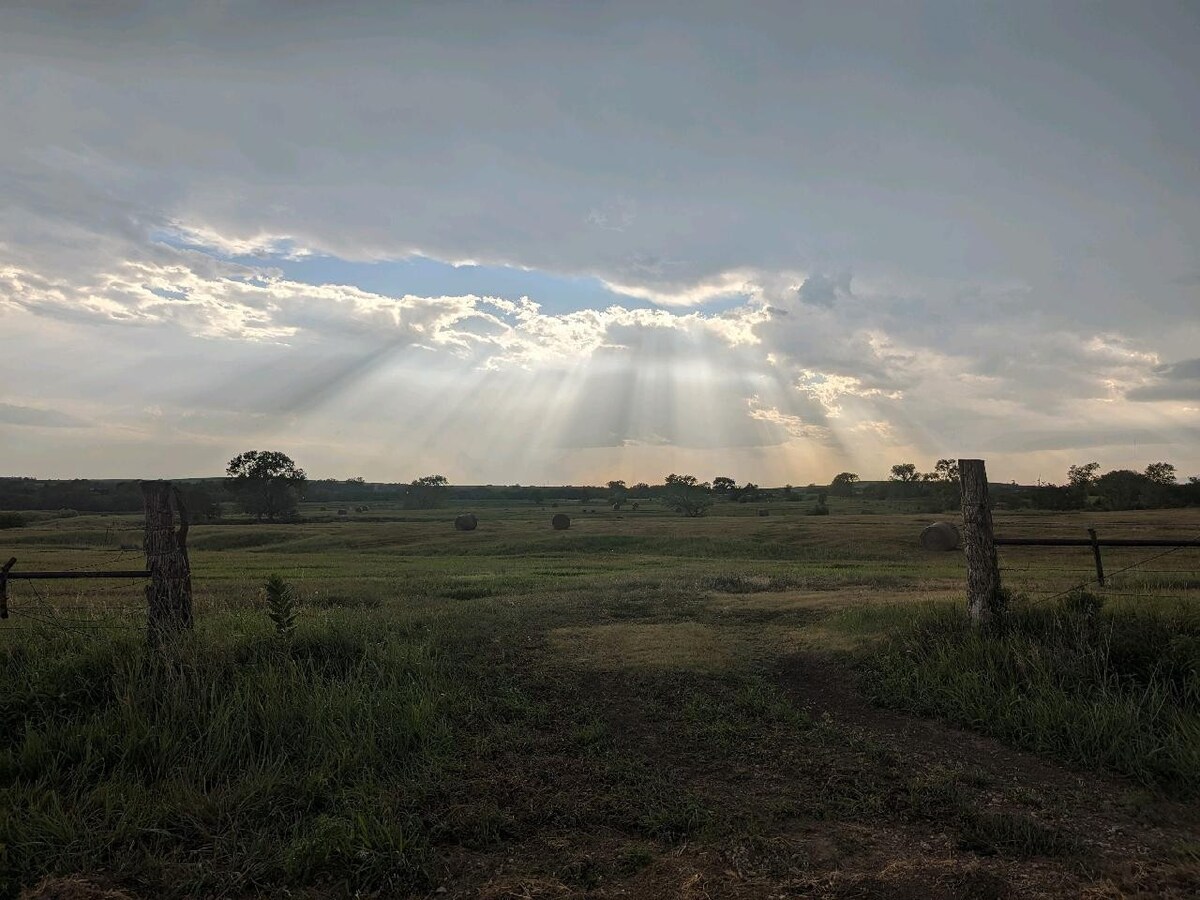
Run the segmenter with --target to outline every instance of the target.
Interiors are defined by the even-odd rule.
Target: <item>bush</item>
[[[27,523],[25,517],[17,513],[3,512],[0,515],[0,530],[19,528],[24,527]]]
[[[907,617],[866,662],[864,682],[869,696],[883,704],[940,716],[994,735],[1019,746],[1053,755],[1075,764],[1102,767],[1127,775],[1149,785],[1200,796],[1200,613],[1184,608],[1147,607],[1109,611],[1092,594],[1076,593],[1054,605],[1041,607],[1015,602],[1002,629],[991,636],[980,633],[960,606],[930,605],[916,611],[888,613]]]

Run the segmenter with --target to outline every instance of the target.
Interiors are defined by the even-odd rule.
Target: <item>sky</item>
[[[533,2],[65,2],[0,3],[0,475],[51,477],[215,476],[242,449],[282,449],[314,476],[393,481],[439,472],[455,483],[537,484],[659,480],[669,471],[769,484],[823,483],[840,470],[882,479],[892,463],[982,456],[993,480],[1064,482],[1068,464],[1098,460],[1104,469],[1173,461],[1184,476],[1200,473],[1200,13],[1196,2],[815,3]]]

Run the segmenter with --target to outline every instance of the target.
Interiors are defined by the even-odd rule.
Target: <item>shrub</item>
[[[25,518],[18,513],[4,512],[0,514],[0,530],[19,528],[24,527],[27,523]]]

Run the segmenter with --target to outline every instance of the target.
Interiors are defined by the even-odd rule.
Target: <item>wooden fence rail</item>
[[[106,579],[149,578],[146,590],[148,631],[151,642],[160,644],[176,633],[192,628],[192,595],[190,569],[186,543],[189,524],[187,509],[177,488],[165,481],[146,481],[141,483],[146,515],[144,547],[147,567],[139,570],[12,571],[17,558],[10,558],[0,569],[0,620],[9,617],[7,590],[8,580]]]
[[[1186,539],[1167,539],[1081,538],[996,537],[993,542],[997,545],[1020,546],[1045,546],[1049,547],[1072,546],[1088,547],[1097,545],[1103,547],[1175,547],[1186,548],[1193,547],[1200,548],[1200,540]]]
[[[1063,547],[1091,547],[1098,585],[1105,586],[1105,577],[1101,548],[1172,548],[1200,548],[1200,539],[1160,538],[1100,538],[1094,528],[1087,528],[1088,537],[1072,538],[1052,537],[998,537],[994,535],[988,492],[988,485],[984,460],[959,459],[959,470],[967,576],[968,609],[975,621],[986,627],[1003,614],[1007,601],[1001,586],[996,547],[1001,546]]]

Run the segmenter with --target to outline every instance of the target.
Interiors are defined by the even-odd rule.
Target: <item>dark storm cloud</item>
[[[1152,371],[1153,377],[1152,383],[1132,389],[1126,395],[1130,400],[1145,401],[1169,400],[1200,401],[1200,357],[1155,367]]]

